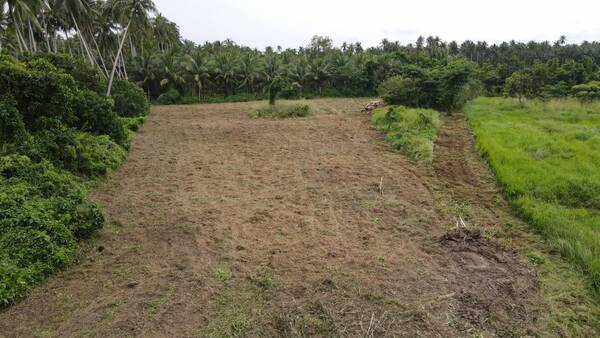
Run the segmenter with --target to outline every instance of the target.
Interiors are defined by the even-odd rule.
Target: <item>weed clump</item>
[[[307,104],[302,103],[296,104],[277,103],[272,105],[267,105],[256,110],[252,115],[253,117],[262,118],[290,118],[305,117],[311,114],[311,107]]]

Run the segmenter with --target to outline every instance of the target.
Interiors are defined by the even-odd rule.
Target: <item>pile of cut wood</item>
[[[375,109],[385,106],[383,101],[371,101],[371,102],[364,106],[363,110],[360,112],[365,113],[370,113]]]

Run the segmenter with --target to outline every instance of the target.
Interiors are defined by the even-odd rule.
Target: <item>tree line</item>
[[[600,42],[568,44],[564,35],[554,42],[505,42],[493,45],[482,41],[446,42],[437,37],[419,37],[414,43],[406,44],[385,39],[376,47],[365,48],[359,43],[343,43],[337,47],[329,37],[316,36],[305,46],[294,48],[268,47],[262,50],[239,45],[230,40],[197,44],[182,38],[177,25],[158,13],[152,0],[0,0],[0,51],[18,56],[34,51],[59,52],[79,56],[98,69],[107,82],[107,93],[110,94],[113,78],[127,79],[138,83],[152,99],[162,98],[175,102],[185,98],[229,97],[239,95],[262,97],[276,84],[281,97],[346,96],[362,96],[375,95],[381,83],[394,76],[406,76],[409,65],[427,69],[438,69],[459,60],[473,64],[473,76],[478,82],[480,94],[493,96],[508,95],[523,97],[561,97],[586,91],[579,96],[594,97],[589,91],[598,88],[600,56]]]

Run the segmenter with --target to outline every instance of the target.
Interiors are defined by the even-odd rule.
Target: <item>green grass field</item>
[[[552,247],[578,266],[589,276],[596,291],[600,291],[600,104],[584,104],[571,100],[564,100],[547,102],[529,101],[522,105],[516,100],[497,98],[478,98],[464,108],[479,146],[515,208],[532,226],[546,237]]]

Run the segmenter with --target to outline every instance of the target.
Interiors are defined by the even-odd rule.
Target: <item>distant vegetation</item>
[[[133,130],[137,130],[150,107],[142,89],[127,82],[117,81],[114,87],[114,99],[105,97],[106,82],[95,68],[78,59],[56,54],[28,54],[21,62],[7,56],[0,57],[0,308],[21,298],[31,287],[51,274],[74,261],[78,241],[88,238],[105,223],[104,218],[99,208],[87,199],[87,193],[93,182],[114,170],[125,158]]]
[[[386,139],[393,143],[394,147],[400,150],[409,157],[415,160],[426,162],[431,162],[433,158],[433,151],[438,132],[442,124],[438,112],[430,109],[410,109],[403,106],[392,106],[378,109],[373,112],[372,120],[376,127],[386,133]]]
[[[526,101],[521,104],[510,99],[480,98],[468,104],[465,110],[479,146],[495,172],[500,183],[515,207],[534,227],[547,237],[551,245],[568,259],[577,264],[589,275],[596,289],[600,291],[600,175],[600,104],[582,104],[574,100],[566,100],[545,102],[537,101]]]
[[[444,68],[454,68],[453,77],[461,74],[458,68],[473,70],[471,89],[488,96],[502,96],[551,98],[577,95],[587,100],[596,97],[594,81],[600,81],[600,42],[568,44],[564,36],[553,42],[506,42],[490,45],[482,41],[447,42],[435,37],[419,37],[415,43],[403,44],[385,39],[377,47],[365,48],[359,43],[343,43],[337,48],[328,37],[316,36],[305,46],[289,50],[274,46],[259,50],[239,45],[230,40],[210,42],[199,45],[181,38],[177,25],[158,13],[152,0],[13,0],[0,0],[0,51],[20,58],[29,52],[41,51],[55,53],[61,52],[77,56],[95,68],[110,88],[114,79],[130,80],[140,85],[151,99],[163,104],[228,101],[228,97],[241,98],[267,98],[269,89],[275,79],[281,79],[278,95],[284,99],[341,96],[375,96],[381,83],[390,78],[400,76],[422,90],[417,96],[420,105],[444,110],[458,108],[465,99],[450,103],[445,93],[456,88],[451,78],[444,78]],[[430,87],[429,79],[434,79],[437,84]],[[586,84],[590,89],[574,88]],[[437,97],[434,103],[427,95]]]

